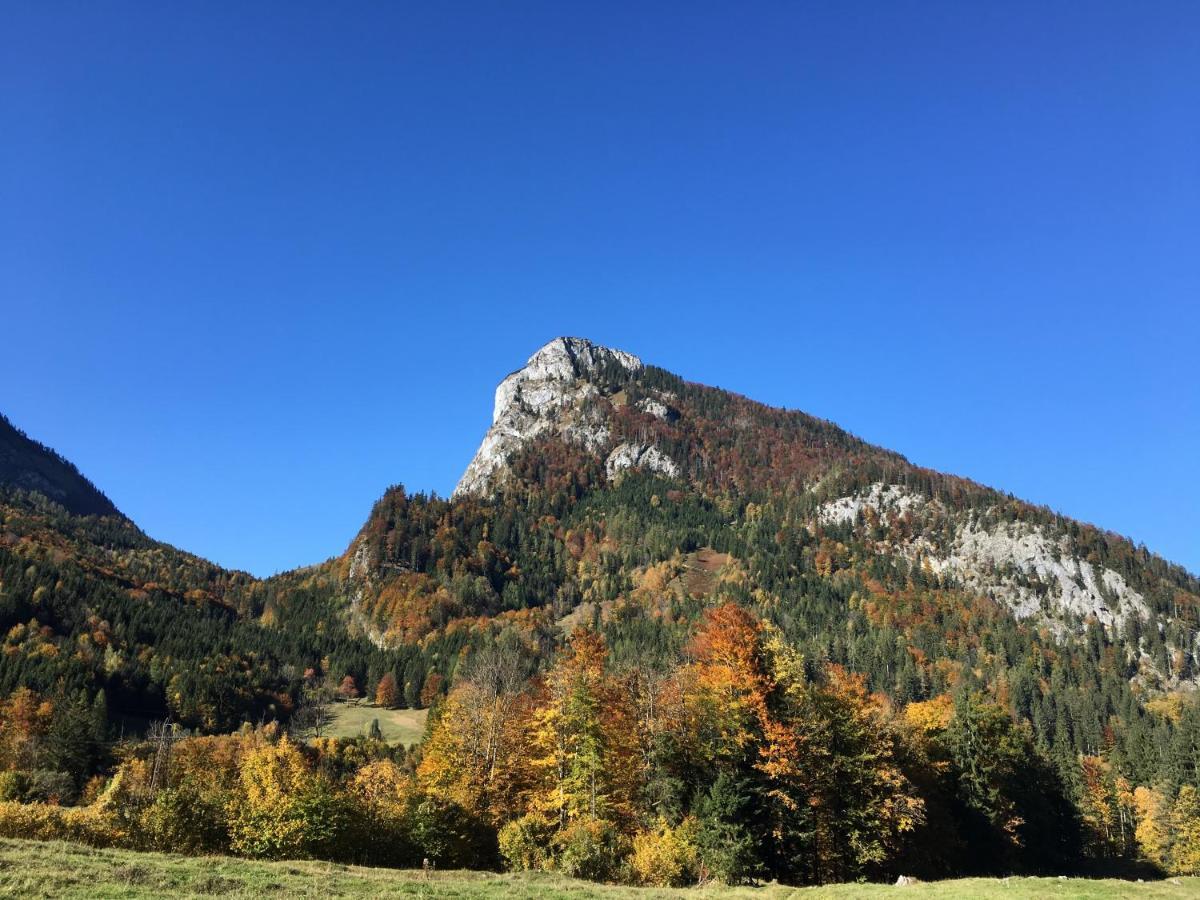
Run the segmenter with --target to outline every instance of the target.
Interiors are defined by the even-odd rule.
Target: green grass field
[[[714,887],[667,890],[604,886],[551,875],[501,874],[461,871],[425,873],[419,871],[374,869],[315,862],[258,862],[225,857],[189,857],[118,850],[98,850],[74,844],[0,839],[0,896],[43,898],[97,898],[204,897],[327,897],[568,898],[688,898],[730,897],[769,900],[900,896],[907,898],[1094,898],[1100,900],[1111,898],[1173,898],[1200,897],[1200,879],[1186,877],[1142,884],[1123,881],[1045,878],[967,879],[901,887],[886,885],[857,885],[796,889],[774,885],[728,889]]]
[[[385,742],[393,744],[399,743],[407,746],[421,741],[424,733],[427,710],[406,709],[390,710],[362,702],[358,704],[336,703],[332,706],[334,722],[325,733],[333,737],[350,737],[368,733],[372,720],[378,718]]]

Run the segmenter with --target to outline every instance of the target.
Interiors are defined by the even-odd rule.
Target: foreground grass
[[[428,710],[380,708],[366,702],[354,703],[336,703],[332,705],[333,722],[326,732],[329,736],[343,738],[368,734],[372,720],[379,721],[384,740],[389,743],[407,746],[421,741],[424,735],[425,723]]]
[[[316,862],[258,862],[225,857],[191,857],[120,850],[99,850],[67,843],[0,839],[0,892],[2,896],[71,898],[226,897],[327,897],[568,898],[685,898],[736,897],[768,900],[900,896],[908,898],[1002,898],[1149,898],[1200,897],[1200,878],[1182,878],[1142,884],[1123,881],[1045,878],[967,879],[899,887],[884,885],[848,885],[797,889],[771,885],[759,888],[662,890],[606,886],[545,874],[497,874],[467,871],[424,872],[408,870],[375,869]]]

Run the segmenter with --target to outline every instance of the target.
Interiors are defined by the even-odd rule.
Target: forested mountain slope
[[[120,516],[119,512],[107,497],[77,471],[74,465],[50,449],[31,439],[0,413],[0,486],[38,493],[58,503],[70,512],[82,515]]]
[[[265,583],[147,537],[65,459],[26,437],[4,420],[0,424],[0,674],[0,697],[24,687],[57,700],[57,709],[97,709],[99,738],[87,755],[99,757],[108,732],[167,716],[201,730],[233,729],[243,722],[289,716],[303,687],[305,671],[326,661],[341,668],[366,667],[369,661],[386,657],[393,666],[397,658],[345,633],[331,587],[324,586],[318,571],[302,571]],[[288,592],[295,627],[265,627],[261,616],[279,589]]]
[[[1200,581],[1125,539],[965,479],[920,468],[827,422],[698,384],[581,339],[557,338],[497,387],[493,422],[451,499],[388,489],[342,556],[264,581],[224,569],[144,536],[66,462],[18,434],[0,472],[0,741],[0,768],[27,781],[44,768],[73,782],[76,793],[94,775],[85,840],[249,855],[310,855],[383,864],[500,865],[661,884],[708,878],[805,882],[974,872],[1061,871],[1146,862],[1170,871],[1200,870],[1200,705],[1196,700]],[[280,730],[311,738],[293,714],[298,704],[333,687],[390,705],[431,707],[426,743],[412,755],[369,738],[291,745]],[[113,743],[119,720],[170,717],[199,732],[239,734],[183,741],[164,790],[145,745]],[[0,803],[0,832],[33,813]]]
[[[1017,633],[1054,645],[1099,641],[1109,646],[1123,676],[1156,688],[1194,681],[1200,580],[1127,540],[960,478],[923,469],[803,413],[772,409],[724,391],[687,383],[632,356],[575,339],[558,339],[541,349],[497,388],[494,422],[450,501],[411,496],[396,488],[382,499],[348,554],[346,573],[357,619],[381,642],[409,642],[480,618],[550,615],[555,622],[584,602],[603,610],[631,602],[647,577],[673,572],[667,583],[680,587],[679,573],[696,566],[690,555],[705,546],[728,556],[700,591],[675,590],[675,599],[769,596],[784,616],[797,616],[787,595],[809,604],[813,589],[839,592],[847,609],[857,609],[866,624],[911,633],[937,614],[959,620],[975,642],[990,630],[970,627],[971,617],[1001,620]],[[934,680],[939,648],[930,647],[918,664],[906,650],[894,660],[897,677]]]

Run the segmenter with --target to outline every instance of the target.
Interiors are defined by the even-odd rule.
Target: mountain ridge
[[[39,493],[74,513],[82,515],[106,515],[123,516],[111,500],[78,470],[75,465],[50,448],[31,438],[13,424],[4,414],[0,412],[0,486]]]
[[[873,593],[896,605],[910,591],[939,591],[964,608],[976,603],[1046,633],[1053,644],[1083,641],[1096,627],[1126,660],[1126,677],[1151,689],[1171,689],[1198,681],[1196,622],[1200,584],[1194,575],[1124,538],[960,477],[922,468],[825,420],[685,380],[629,354],[577,338],[555,338],[497,386],[492,424],[453,498],[443,501],[395,488],[386,492],[341,556],[260,581],[150,540],[118,512],[114,527],[37,512],[31,519],[23,500],[32,479],[7,476],[14,506],[4,538],[75,558],[92,579],[118,578],[120,589],[231,610],[245,621],[301,629],[318,608],[296,601],[299,585],[320,584],[321,622],[383,654],[419,652],[423,659],[410,683],[414,699],[427,675],[445,668],[434,648],[458,634],[494,631],[520,620],[551,643],[567,622],[605,621],[622,605],[642,596],[638,583],[660,565],[682,574],[697,551],[726,560],[725,576],[679,581],[713,587],[705,602],[717,602],[734,576],[751,589],[742,599],[798,590],[810,571],[855,604]],[[58,455],[20,434],[21,445],[71,484],[92,485]],[[614,567],[615,580],[596,581],[595,565]],[[60,619],[63,629],[78,628],[78,613]],[[680,515],[700,523],[678,532]],[[750,538],[769,519],[774,532]],[[643,521],[644,535],[619,522]]]
[[[628,475],[660,478],[667,492],[763,503],[776,493],[797,498],[799,522],[811,535],[851,535],[871,557],[925,573],[922,578],[998,604],[1008,614],[1049,629],[1060,640],[1084,634],[1092,621],[1116,639],[1138,632],[1127,650],[1136,669],[1153,669],[1142,628],[1166,635],[1182,604],[1194,608],[1200,585],[1194,575],[1122,537],[966,479],[914,465],[901,455],[860,439],[834,424],[798,411],[770,407],[729,391],[688,382],[631,354],[578,338],[560,337],[548,342],[497,386],[492,425],[449,503],[521,503],[533,492],[565,489],[578,499],[593,491],[613,490]],[[363,536],[373,529],[373,516],[347,551],[354,610],[369,607],[370,583],[390,578],[373,560]],[[1194,656],[1197,634],[1189,627],[1166,640],[1170,652]],[[1190,663],[1179,670],[1142,673],[1151,680],[1178,683],[1196,676]],[[374,631],[374,640],[387,643],[385,627]],[[458,610],[470,618],[475,607],[468,602]],[[493,584],[494,591],[511,588],[500,579]],[[402,633],[414,634],[410,620]]]

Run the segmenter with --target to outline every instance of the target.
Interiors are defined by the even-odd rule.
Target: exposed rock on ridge
[[[1054,627],[1061,624],[1064,613],[1084,619],[1093,618],[1111,629],[1131,614],[1145,621],[1150,615],[1144,597],[1131,587],[1120,573],[1082,560],[1066,536],[1054,536],[1042,525],[1003,521],[987,526],[969,515],[953,517],[953,541],[947,550],[940,550],[923,537],[891,545],[913,560],[922,560],[932,572],[956,579],[974,591],[1005,603],[1017,619],[1041,618]],[[907,514],[943,517],[950,514],[942,505],[899,485],[875,483],[868,490],[822,504],[817,513],[818,521],[825,524],[854,524],[867,509],[884,522]]]
[[[475,455],[455,489],[454,496],[485,493],[494,486],[509,458],[529,441],[554,428],[566,439],[592,450],[599,450],[609,439],[609,431],[602,416],[581,414],[584,401],[601,393],[596,383],[613,374],[636,375],[644,368],[640,359],[632,354],[599,346],[583,338],[561,337],[548,343],[531,356],[524,367],[505,378],[496,389],[493,422]]]

